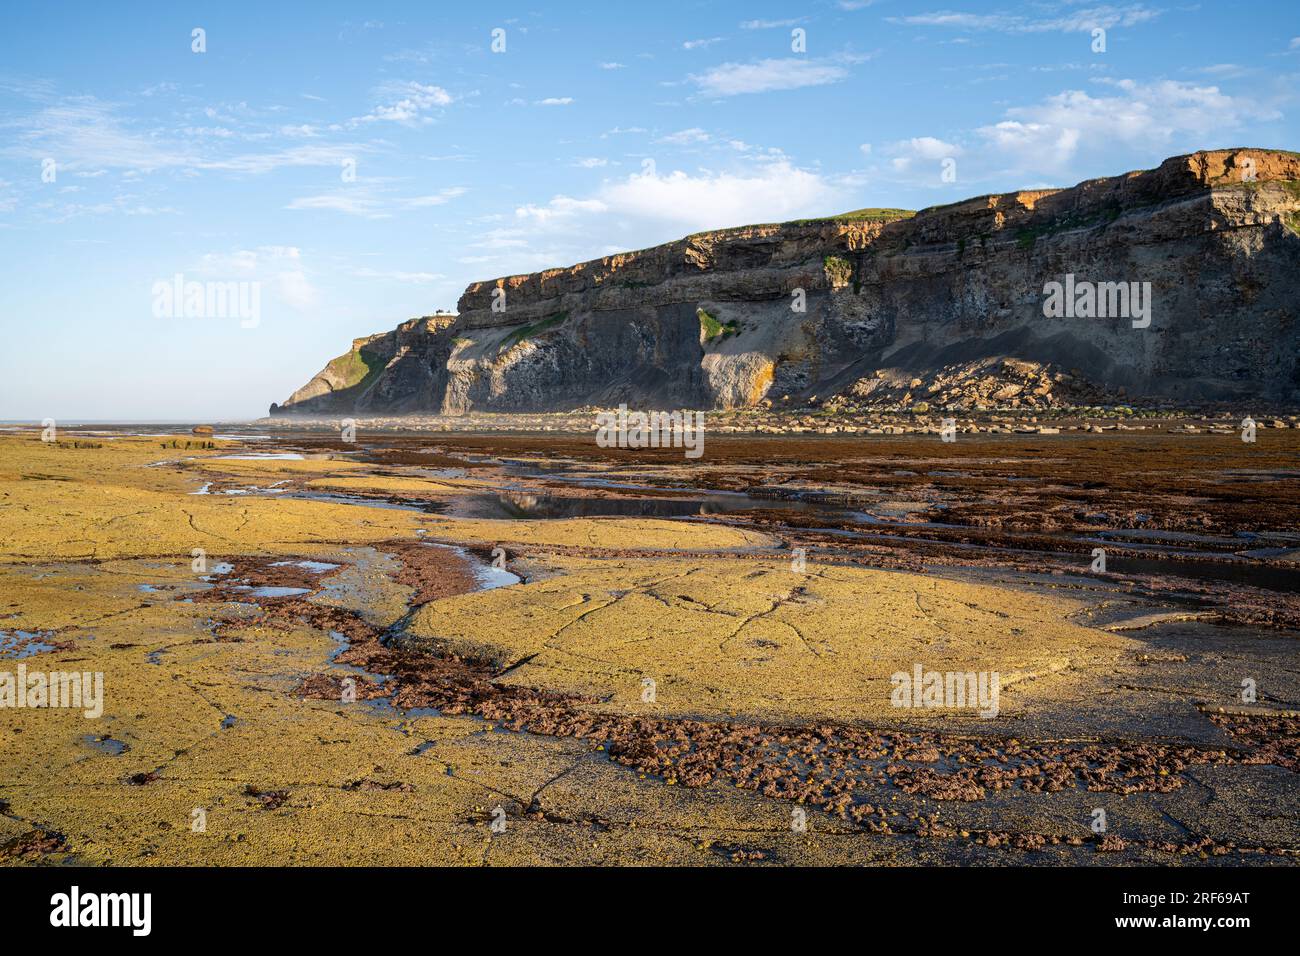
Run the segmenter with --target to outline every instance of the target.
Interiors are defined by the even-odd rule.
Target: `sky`
[[[241,420],[262,416],[357,338],[440,309],[452,310],[467,283],[644,248],[704,229],[825,215],[871,206],[922,208],[992,192],[1055,186],[1146,167],[1193,149],[1247,146],[1300,150],[1300,2],[1121,3],[888,0],[516,4],[428,2],[225,3],[24,3],[5,6],[0,53],[0,420]],[[166,294],[179,283],[243,292],[215,317]]]

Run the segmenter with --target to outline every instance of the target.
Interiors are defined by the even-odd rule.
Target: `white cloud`
[[[549,97],[535,102],[535,105],[546,106],[564,106],[571,105],[575,100],[571,97]]]
[[[660,137],[654,142],[671,145],[687,145],[706,142],[710,139],[708,132],[696,127],[694,128],[686,129]]]
[[[1224,63],[1215,64],[1197,69],[1196,72],[1216,76],[1240,74],[1246,69],[1238,64]]]
[[[831,62],[791,57],[782,59],[767,59],[752,63],[726,63],[711,69],[702,74],[693,74],[688,78],[696,83],[703,95],[710,97],[723,97],[744,94],[788,90],[837,82],[846,78],[849,72],[843,67]]]
[[[303,271],[283,271],[274,276],[272,292],[283,302],[298,311],[307,311],[316,307],[318,300],[317,292]]]
[[[383,211],[379,201],[357,190],[353,193],[342,192],[295,198],[285,208],[291,210],[322,210],[335,211],[366,218],[385,218],[390,214]]]
[[[51,222],[65,222],[81,216],[94,216],[115,214],[129,216],[177,215],[181,211],[174,207],[156,207],[138,203],[135,196],[128,195],[119,195],[109,200],[83,203],[64,203],[60,205],[49,202],[36,203],[33,208],[39,210],[43,218]],[[13,208],[12,200],[0,204]]]
[[[587,169],[604,167],[608,165],[609,161],[605,158],[593,157],[584,157],[577,160],[574,165]]]
[[[466,193],[467,189],[463,187],[449,187],[434,194],[414,197],[400,200],[400,204],[408,208],[421,208],[442,205]]]
[[[606,205],[598,199],[580,200],[559,194],[544,206],[530,204],[517,208],[515,214],[517,219],[535,221],[544,223],[572,217],[582,212],[601,213],[606,211]]]
[[[1077,152],[1081,132],[1074,128],[1058,128],[1049,124],[1006,120],[990,126],[981,127],[978,131],[993,146],[1000,152],[1020,161],[1011,164],[1022,168],[1032,162],[1045,169],[1058,169],[1066,165]]]
[[[781,221],[834,210],[845,198],[842,189],[817,173],[795,167],[784,159],[742,172],[702,173],[694,175],[677,170],[666,175],[642,174],[606,184],[596,195],[614,217],[634,217],[652,222],[669,223],[682,230],[692,231],[770,221]]]
[[[1009,158],[1019,159],[1015,167],[1056,169],[1068,163],[1079,150],[1105,150],[1121,144],[1157,153],[1203,145],[1242,125],[1248,119],[1272,120],[1281,115],[1251,98],[1229,96],[1216,87],[1169,80],[1141,83],[1132,80],[1098,81],[1114,90],[1111,96],[1093,96],[1083,90],[1066,90],[1035,105],[1008,109],[1004,120],[976,131]]]
[[[310,310],[317,305],[319,297],[304,268],[299,247],[267,245],[225,253],[211,253],[204,255],[192,269],[185,271],[197,278],[215,281],[257,281],[282,303],[298,311]]]
[[[39,158],[52,157],[64,168],[99,167],[132,169],[147,172],[198,164],[199,158],[192,144],[175,138],[169,142],[147,132],[140,133],[129,127],[117,116],[115,106],[90,96],[68,97],[57,104],[47,106],[31,116],[1,124],[11,145],[0,148],[0,154]]]
[[[1121,6],[1103,5],[1071,11],[1060,16],[1033,18],[1018,14],[996,13],[986,14],[943,11],[887,18],[888,22],[906,25],[944,27],[968,30],[987,30],[1008,33],[1070,32],[1090,31],[1095,28],[1129,27],[1155,19],[1163,12],[1140,4]]]
[[[741,29],[751,30],[768,29],[787,27],[791,27],[801,22],[801,18],[794,18],[790,19],[778,20],[757,19],[742,21],[739,25]]]
[[[198,127],[188,126],[180,128],[180,132],[187,136],[196,137],[210,137],[226,139],[235,137],[234,131],[224,127]]]
[[[853,195],[850,183],[791,165],[787,159],[764,159],[725,171],[675,171],[661,175],[645,173],[605,181],[595,192],[581,197],[559,195],[542,204],[527,204],[516,208],[512,225],[482,233],[459,262],[503,274],[516,274],[673,240],[689,232],[832,213],[851,206]]]
[[[585,196],[557,195],[548,202],[517,207],[510,225],[479,234],[464,264],[487,264],[501,274],[524,272],[679,238],[682,234],[761,222],[774,222],[840,211],[852,205],[853,187],[848,182],[795,166],[784,160],[763,159],[726,172],[706,170],[690,173],[679,170],[667,174],[643,173],[604,181],[595,192]]]
[[[682,47],[687,50],[702,49],[721,41],[723,37],[713,37],[706,39],[700,39],[685,41]]]
[[[196,161],[192,164],[195,168],[212,169],[252,173],[264,173],[283,167],[306,167],[325,166],[340,167],[345,160],[356,160],[359,155],[370,151],[370,147],[360,144],[342,144],[333,146],[319,145],[302,146],[258,154],[245,154],[228,158]]]
[[[930,136],[924,136],[898,142],[893,147],[894,151],[912,158],[927,160],[938,160],[959,155],[963,152],[961,147]]]
[[[126,177],[166,170],[190,172],[207,170],[260,174],[287,167],[339,167],[345,159],[355,159],[372,150],[366,144],[306,144],[259,153],[230,153],[230,145],[236,139],[260,138],[258,134],[236,133],[224,126],[204,127],[183,126],[174,130],[144,129],[119,117],[118,106],[89,97],[70,97],[27,116],[0,124],[7,144],[0,147],[0,156],[27,158],[54,158],[61,169],[77,175],[102,175],[106,169],[127,170]]]
[[[605,70],[616,70],[625,68],[625,64],[618,62],[603,62],[598,64],[599,68]]]
[[[464,187],[450,187],[433,194],[411,197],[398,197],[389,195],[368,185],[354,184],[335,192],[296,198],[286,205],[286,209],[304,211],[317,210],[332,211],[370,219],[391,218],[396,212],[415,210],[442,205],[468,192]]]
[[[379,91],[389,102],[375,107],[370,113],[352,120],[351,124],[361,124],[377,122],[393,122],[408,126],[425,125],[433,122],[433,118],[427,114],[434,109],[450,105],[454,99],[451,94],[441,87],[410,81],[405,83],[391,84]]]

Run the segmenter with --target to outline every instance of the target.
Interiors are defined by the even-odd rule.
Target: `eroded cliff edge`
[[[865,210],[833,218],[725,229],[565,268],[472,283],[459,300],[458,314],[415,318],[388,332],[361,339],[271,413],[313,415],[552,411],[592,405],[723,408],[837,395],[970,406],[971,395],[943,385],[1006,357],[1031,370],[1024,384],[987,400],[1048,404],[1077,390],[1191,402],[1248,399],[1300,405],[1300,154],[1254,148],[1199,152],[1166,160],[1158,168],[1084,182],[1071,188],[991,195],[921,211]],[[1045,318],[1043,286],[1070,273],[1083,282],[1151,283],[1150,327],[1135,328],[1129,318]]]

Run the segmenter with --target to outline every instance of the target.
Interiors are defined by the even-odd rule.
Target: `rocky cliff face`
[[[942,385],[965,368],[982,369],[1000,358],[1051,370],[1072,388],[1192,402],[1247,398],[1300,403],[1300,154],[1238,148],[1167,159],[1159,168],[1085,182],[1072,188],[993,195],[910,214],[899,210],[865,210],[842,217],[722,230],[566,268],[475,283],[460,298],[458,315],[411,320],[390,332],[360,340],[272,413],[289,414],[564,410],[587,405],[717,408],[813,397],[889,395],[891,401],[968,400]],[[1089,317],[1082,305],[1054,318],[1044,316],[1045,287],[1068,276],[1074,289],[1089,283],[1135,283],[1149,294],[1149,326],[1128,314]],[[1024,392],[1050,402],[1051,384]]]

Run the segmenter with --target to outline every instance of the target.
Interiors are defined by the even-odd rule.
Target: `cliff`
[[[1234,148],[1171,158],[1157,168],[1083,182],[1071,188],[990,195],[921,211],[863,210],[838,217],[725,229],[561,269],[472,283],[459,300],[458,315],[414,319],[387,333],[358,340],[272,414],[546,411],[593,405],[714,408],[845,394],[909,402],[925,393],[962,404],[960,390],[942,392],[939,383],[1004,358],[1035,369],[1061,369],[1054,378],[1126,395],[1193,402],[1248,398],[1300,404],[1300,304],[1300,153]],[[1044,317],[1045,286],[1066,278],[1085,283],[1149,283],[1149,326],[1125,315]],[[1050,385],[1032,401],[1053,401]]]

